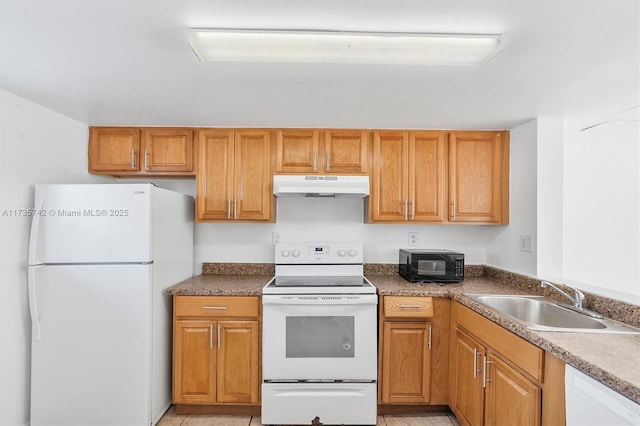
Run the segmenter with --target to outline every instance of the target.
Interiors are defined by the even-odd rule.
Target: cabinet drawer
[[[398,317],[399,318],[433,318],[433,302],[431,297],[407,296],[385,296],[383,301],[384,307],[384,313],[385,317],[390,318]]]
[[[260,310],[260,298],[252,296],[176,296],[174,304],[174,315],[177,317],[224,318],[229,317],[258,318]]]

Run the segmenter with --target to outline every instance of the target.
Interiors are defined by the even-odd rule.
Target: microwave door
[[[418,260],[418,274],[426,276],[446,276],[446,260],[435,260],[431,259],[429,260]]]

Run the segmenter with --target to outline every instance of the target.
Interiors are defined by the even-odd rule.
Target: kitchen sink
[[[524,325],[529,329],[541,331],[554,331],[577,332],[640,334],[640,329],[606,318],[593,318],[584,314],[568,309],[550,299],[540,296],[510,295],[467,294],[466,296],[503,314],[508,316]]]

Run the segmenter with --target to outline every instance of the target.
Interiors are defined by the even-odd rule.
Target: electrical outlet
[[[272,232],[272,245],[274,245],[280,242],[281,240],[281,233],[279,232]]]
[[[519,238],[519,247],[520,251],[527,252],[532,252],[532,236],[530,235],[520,235]]]
[[[409,247],[417,247],[418,245],[418,232],[409,232],[408,235],[408,243]]]

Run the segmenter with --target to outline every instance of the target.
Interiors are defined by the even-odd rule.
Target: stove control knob
[[[291,255],[294,257],[298,257],[300,254],[299,250],[295,249],[291,252]]]
[[[288,257],[290,254],[289,250],[285,250],[287,249],[283,250],[282,251],[281,253],[282,257]]]
[[[349,256],[353,257],[356,256],[357,253],[356,250],[349,250],[348,252]]]
[[[338,255],[341,257],[342,257],[346,256],[347,252],[344,250],[342,249],[338,251]]]

